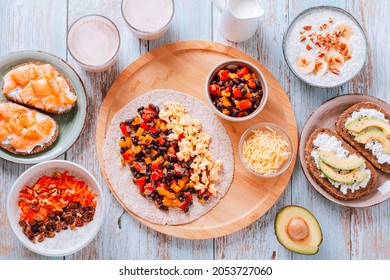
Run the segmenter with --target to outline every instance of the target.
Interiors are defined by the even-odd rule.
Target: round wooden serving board
[[[239,230],[251,224],[268,211],[280,196],[286,187],[292,174],[296,159],[298,142],[296,119],[292,107],[286,94],[278,82],[268,70],[252,57],[234,48],[217,43],[206,41],[184,41],[163,46],[145,54],[128,66],[119,76],[110,89],[101,107],[98,119],[96,138],[99,163],[103,174],[111,191],[125,209],[137,219],[148,226],[160,232],[177,237],[192,239],[200,239],[213,238],[229,234]],[[237,58],[246,60],[256,65],[263,73],[268,84],[269,96],[266,106],[259,115],[248,121],[235,123],[220,119],[232,141],[234,153],[235,165],[234,179],[228,192],[212,210],[200,218],[190,223],[174,226],[166,226],[150,223],[140,218],[129,211],[113,190],[105,173],[102,161],[102,148],[107,129],[110,125],[113,115],[130,101],[148,91],[158,89],[174,89],[196,97],[208,105],[205,93],[205,80],[210,70],[219,62],[232,58]],[[261,179],[252,175],[243,168],[238,156],[238,143],[241,135],[249,127],[258,122],[268,122],[276,124],[284,128],[290,136],[293,144],[293,161],[289,168],[280,176],[269,179]],[[128,187],[132,187],[131,181]]]

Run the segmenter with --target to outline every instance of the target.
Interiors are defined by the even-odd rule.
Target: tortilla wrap
[[[188,223],[197,219],[205,214],[213,208],[219,202],[229,189],[234,175],[234,159],[231,141],[223,126],[214,114],[211,109],[196,98],[173,90],[163,89],[165,90],[156,90],[148,92],[130,102],[114,115],[104,141],[103,148],[103,162],[107,178],[112,189],[127,209],[139,217],[145,220],[156,224],[171,225],[176,225]],[[187,213],[185,213],[177,207],[170,208],[169,211],[163,211],[158,208],[151,199],[144,197],[139,193],[139,188],[132,182],[133,176],[128,165],[122,166],[121,162],[120,149],[118,143],[122,134],[119,127],[121,122],[138,115],[137,109],[142,106],[146,106],[151,103],[159,106],[161,111],[164,107],[163,104],[168,101],[173,101],[183,104],[192,118],[199,119],[202,125],[202,131],[212,136],[210,140],[209,150],[216,161],[218,158],[223,163],[219,179],[215,184],[220,191],[217,197],[212,196],[209,200],[202,204],[198,202],[196,195],[194,195],[193,204]]]

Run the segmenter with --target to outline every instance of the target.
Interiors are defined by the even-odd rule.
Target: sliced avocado
[[[389,139],[387,139],[383,131],[377,128],[372,127],[357,134],[354,139],[356,141],[359,143],[365,144],[368,142],[372,140],[376,140],[381,143],[385,152],[390,154],[390,143]]]
[[[366,129],[370,127],[375,127],[380,129],[384,132],[385,136],[390,138],[390,123],[374,118],[361,117],[353,121],[352,121],[345,125],[345,128],[349,131],[356,132],[354,133],[359,133]]]
[[[326,164],[321,160],[319,160],[318,163],[320,169],[325,176],[330,179],[336,182],[347,184],[352,185],[350,184],[358,183],[363,181],[367,178],[368,174],[368,173],[364,172],[359,169],[355,169],[346,174],[339,173]]]
[[[319,251],[319,247],[322,242],[322,231],[318,222],[311,212],[301,206],[291,205],[292,206],[287,206],[279,210],[275,218],[274,227],[276,236],[279,242],[287,249],[300,254],[313,255]]]
[[[351,170],[356,169],[363,165],[365,161],[363,158],[359,157],[352,158],[348,159],[342,159],[336,156],[336,155],[333,151],[327,150],[318,150],[318,154],[320,159],[325,163],[330,166],[337,169],[344,170]]]

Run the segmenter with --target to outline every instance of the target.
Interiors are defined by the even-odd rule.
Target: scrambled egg
[[[202,190],[206,189],[215,196],[218,192],[218,190],[213,182],[217,181],[223,164],[219,160],[215,161],[208,148],[211,136],[201,131],[201,124],[199,120],[191,118],[187,111],[182,104],[175,102],[166,102],[164,105],[164,109],[160,111],[159,116],[161,119],[167,122],[167,128],[172,130],[172,133],[167,136],[169,141],[179,140],[178,144],[180,151],[176,154],[179,160],[187,162],[192,159],[192,163],[190,166],[194,172],[189,179],[195,184],[194,188],[197,190]]]

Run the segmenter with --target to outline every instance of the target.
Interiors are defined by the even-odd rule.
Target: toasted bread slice
[[[337,199],[346,200],[351,200],[359,198],[369,193],[372,188],[375,184],[377,179],[377,173],[374,167],[366,160],[365,162],[366,168],[370,170],[371,176],[365,188],[361,188],[352,192],[349,188],[347,191],[347,195],[342,192],[331,183],[327,177],[321,176],[322,172],[320,170],[317,166],[314,159],[311,155],[312,151],[316,148],[313,143],[317,136],[324,133],[328,135],[336,137],[338,141],[342,142],[342,147],[349,151],[351,155],[352,154],[362,157],[359,153],[348,144],[338,135],[334,132],[327,128],[318,128],[310,135],[306,143],[305,150],[305,164],[310,174],[315,181],[325,190],[331,195]]]
[[[18,104],[5,101],[0,101],[0,147],[12,153],[26,155],[34,154],[42,151],[50,147],[56,140],[59,134],[59,125],[53,118],[45,114]],[[22,141],[26,141],[26,139],[32,143],[28,148],[22,149],[14,146],[12,141],[3,138],[16,134],[9,130],[18,131],[17,137],[20,137],[19,146]],[[44,129],[50,130],[48,135],[43,135],[46,136],[37,139],[33,139],[33,134],[39,137]],[[34,118],[30,116],[36,116],[36,122],[33,122]],[[43,127],[46,124],[50,124],[50,126]],[[14,112],[18,112],[15,116]],[[31,140],[27,138],[31,136]],[[21,133],[23,130],[25,134]]]
[[[385,110],[381,107],[374,103],[370,102],[360,102],[350,107],[342,113],[335,123],[336,130],[339,135],[360,153],[377,168],[386,173],[390,173],[390,163],[379,163],[375,155],[373,155],[371,150],[365,148],[365,144],[358,143],[354,140],[354,136],[350,134],[346,128],[345,129],[346,122],[353,112],[358,111],[363,108],[368,109],[374,109],[384,114],[385,118],[390,121],[390,114]]]
[[[14,70],[20,67],[31,65],[42,66],[46,64],[39,62],[28,62],[26,63],[20,64],[12,68],[4,77],[2,83],[2,91],[4,96],[9,100],[31,108],[36,109],[47,112],[57,114],[62,114],[70,112],[74,106],[75,106],[76,102],[67,105],[66,108],[59,106],[53,108],[49,107],[47,108],[42,105],[34,105],[32,101],[25,102],[20,98],[20,93],[17,93],[15,97],[15,94],[5,93],[6,82],[6,78],[9,73]],[[69,89],[70,94],[77,99],[74,89],[68,78],[55,68],[54,66],[50,65],[53,69],[55,71],[58,73],[58,77],[61,77],[65,81],[66,85]],[[40,99],[39,95],[35,100]],[[52,80],[47,82],[52,84]]]

